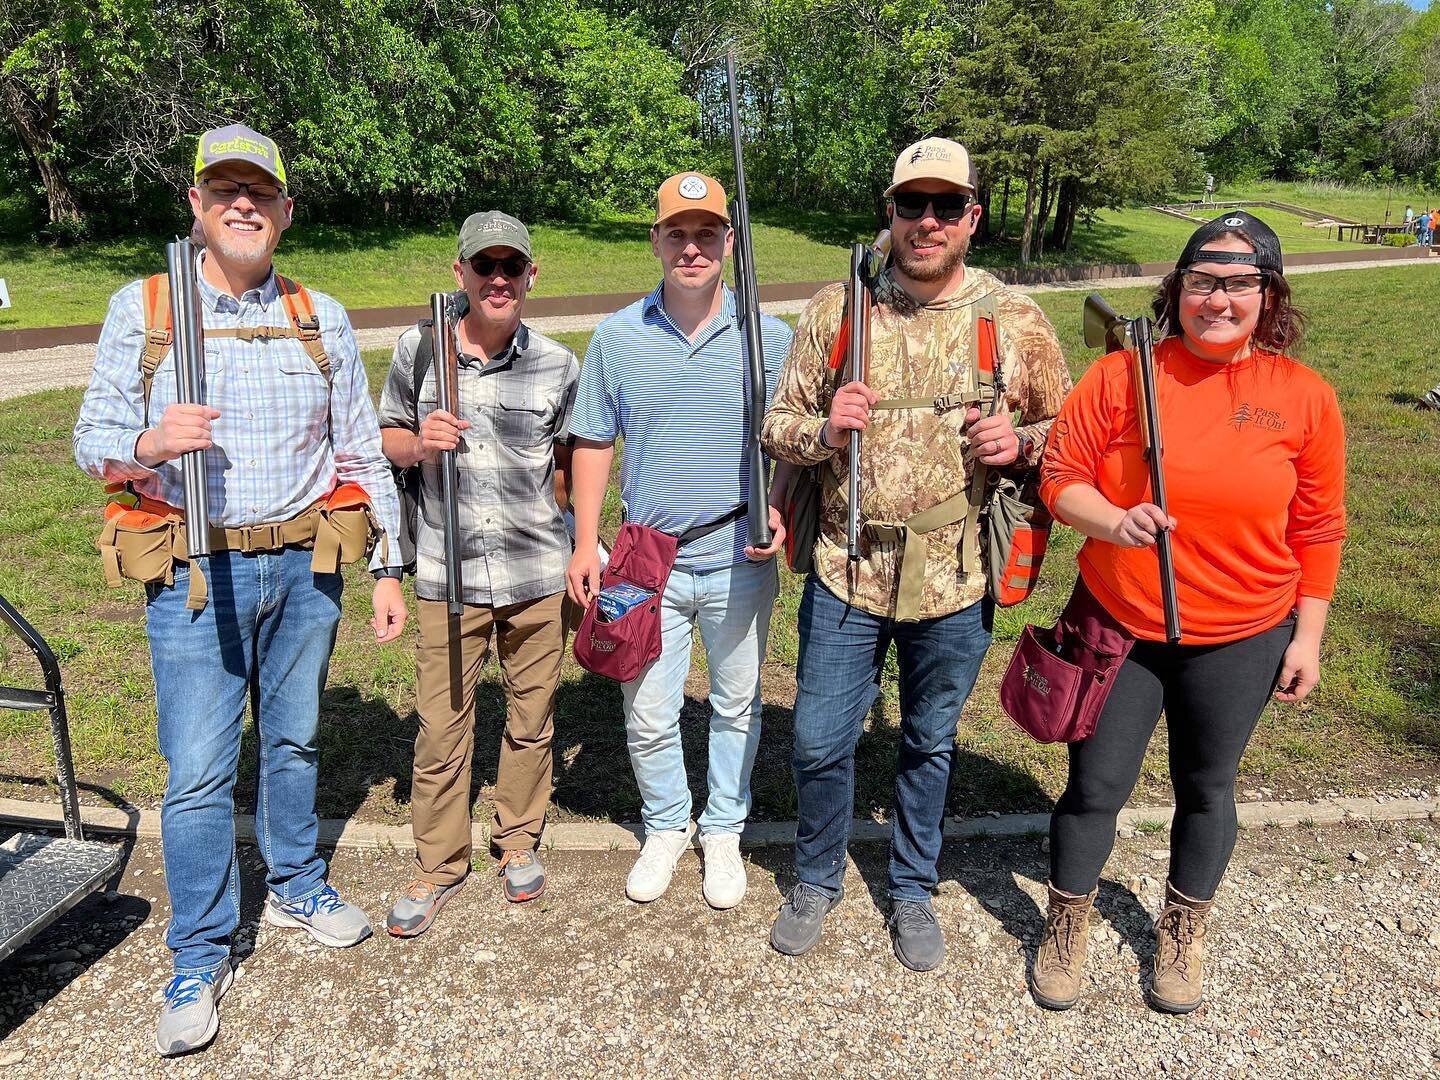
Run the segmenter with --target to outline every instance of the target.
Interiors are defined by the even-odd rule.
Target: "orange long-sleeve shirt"
[[[1211,644],[1238,640],[1269,629],[1283,620],[1301,596],[1332,598],[1345,534],[1344,485],[1344,431],[1335,392],[1316,372],[1286,357],[1262,351],[1237,364],[1215,365],[1192,355],[1177,338],[1168,338],[1154,348],[1168,510],[1178,522],[1172,539],[1183,644]],[[1152,499],[1127,354],[1118,351],[1101,358],[1081,378],[1056,419],[1043,461],[1041,496],[1053,512],[1058,494],[1075,483],[1091,484],[1114,505],[1127,508]],[[1165,639],[1156,549],[1123,547],[1087,538],[1079,555],[1081,576],[1103,606],[1139,639]]]

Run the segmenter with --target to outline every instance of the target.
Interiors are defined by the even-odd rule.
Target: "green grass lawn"
[[[1391,223],[1403,222],[1405,205],[1410,204],[1418,213],[1422,208],[1440,206],[1440,194],[1409,189],[1403,186],[1354,187],[1332,182],[1306,182],[1262,181],[1232,188],[1222,187],[1214,193],[1217,200],[1230,201],[1240,200],[1275,201],[1299,206],[1333,216],[1369,223],[1384,223],[1387,207]],[[1202,199],[1202,193],[1198,191],[1176,195],[1176,201]]]
[[[1294,281],[1296,297],[1311,316],[1312,336],[1303,357],[1338,387],[1349,433],[1350,536],[1325,651],[1323,684],[1303,706],[1268,709],[1244,762],[1240,790],[1265,788],[1279,795],[1388,786],[1407,774],[1435,775],[1440,744],[1440,511],[1433,488],[1440,471],[1440,421],[1412,409],[1418,395],[1440,378],[1429,343],[1407,331],[1414,299],[1437,286],[1433,268],[1409,267],[1305,276]],[[84,781],[152,806],[163,791],[164,767],[156,751],[153,700],[140,589],[107,590],[93,545],[103,503],[97,485],[73,468],[69,439],[81,392],[56,390],[0,404],[0,587],[52,642],[64,667],[79,766]],[[406,821],[414,733],[412,637],[378,650],[368,641],[366,581],[355,570],[322,711],[321,813]],[[1073,581],[1076,536],[1059,528],[1035,599],[997,616],[996,643],[959,726],[959,756],[950,804],[954,812],[1045,809],[1064,784],[1064,750],[1030,743],[998,710],[997,682],[1023,622],[1052,619]],[[625,752],[618,688],[567,663],[558,703],[556,817],[635,819],[639,804]],[[786,573],[772,629],[765,683],[765,727],[754,776],[757,817],[784,817],[794,812],[789,760],[799,580]],[[880,705],[860,743],[856,812],[880,812],[888,804],[897,736],[898,707],[892,661]],[[35,714],[0,713],[1,791],[43,793],[23,782],[48,773],[48,733]],[[489,666],[478,698],[476,784],[482,802],[494,778],[504,707],[497,671]],[[1079,336],[1080,292],[1040,295],[1077,374],[1092,360]],[[704,792],[705,678],[697,662],[683,726],[693,789]],[[8,639],[0,642],[0,683],[34,683],[27,657]],[[1151,752],[1136,801],[1168,799],[1163,757]],[[1141,290],[1113,290],[1106,295],[1121,311],[1138,311],[1148,296]],[[366,353],[373,390],[380,385],[389,350]],[[617,510],[613,496],[606,516],[612,536]],[[565,341],[580,350],[589,335],[572,334]],[[245,803],[253,769],[240,785]]]

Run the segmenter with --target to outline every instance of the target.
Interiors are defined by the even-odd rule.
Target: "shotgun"
[[[731,207],[731,224],[734,232],[733,255],[737,312],[744,347],[748,378],[746,452],[748,529],[749,545],[759,548],[768,547],[772,541],[768,520],[767,468],[761,445],[761,429],[766,406],[767,393],[757,285],[744,176],[742,137],[733,54],[727,54],[726,63],[730,122],[736,181]]]
[[[1153,327],[1150,318],[1142,316],[1132,319],[1121,318],[1098,294],[1090,294],[1084,304],[1084,336],[1086,347],[1130,350],[1132,380],[1136,389],[1143,449],[1149,467],[1151,493],[1154,504],[1168,517],[1168,510],[1162,464],[1163,453],[1153,355]],[[1156,546],[1159,563],[1167,643],[1176,644],[1182,639],[1174,570],[1172,541],[1168,528],[1158,533]]]
[[[869,275],[870,247],[857,243],[852,246],[850,272],[846,301],[849,330],[846,353],[846,382],[865,382],[867,377],[870,329],[871,297],[868,279]],[[858,562],[862,557],[860,541],[860,461],[862,434],[859,430],[850,430],[848,459],[847,552],[850,562]]]
[[[452,617],[463,613],[458,495],[458,471],[457,450],[441,451],[439,464],[443,507],[443,536],[446,582],[447,611]],[[455,351],[453,329],[451,324],[448,293],[438,292],[431,295],[432,340],[438,407],[458,418],[456,387],[458,357]]]
[[[198,290],[195,244],[186,239],[166,243],[166,261],[173,333],[173,361],[176,373],[177,402],[183,404],[205,404],[204,329]],[[210,555],[207,464],[204,451],[196,450],[182,454],[180,462],[182,479],[187,551],[189,557]]]

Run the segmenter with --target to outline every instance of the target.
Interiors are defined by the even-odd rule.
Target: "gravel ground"
[[[903,970],[892,956],[883,920],[884,848],[862,847],[824,941],[807,958],[785,958],[768,949],[764,935],[788,876],[788,852],[762,848],[749,861],[750,897],[734,912],[711,912],[700,898],[698,861],[687,853],[668,896],[645,907],[623,898],[628,853],[552,852],[549,896],[522,908],[506,906],[489,874],[477,874],[427,935],[410,943],[374,939],[346,952],[324,950],[298,931],[255,928],[262,889],[255,850],[244,849],[246,958],[221,1009],[221,1033],[210,1050],[168,1063],[153,1057],[153,1023],[168,962],[163,943],[166,909],[156,844],[144,840],[133,850],[120,890],[88,901],[0,968],[0,1066],[4,1076],[392,1076],[471,1072],[566,1077],[905,1076],[984,1075],[1037,1076],[1434,1077],[1440,1064],[1440,825],[1421,823],[1244,831],[1212,925],[1211,1002],[1188,1018],[1163,1017],[1143,1005],[1141,982],[1164,875],[1164,833],[1121,840],[1107,872],[1088,954],[1091,985],[1075,1010],[1053,1015],[1033,1005],[1023,987],[1027,946],[1039,928],[1045,863],[1041,839],[947,844],[936,905],[951,949],[941,970],[924,976]],[[392,851],[343,851],[335,859],[331,880],[379,918],[407,873],[406,859]]]

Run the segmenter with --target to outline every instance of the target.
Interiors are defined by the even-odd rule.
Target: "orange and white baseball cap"
[[[728,203],[725,191],[718,181],[711,177],[697,172],[683,172],[666,179],[659,188],[657,198],[657,210],[654,224],[658,226],[670,218],[680,213],[692,210],[699,210],[712,213],[728,225],[730,221]]]
[[[967,149],[959,143],[939,137],[930,137],[908,146],[897,157],[890,186],[883,193],[889,197],[901,186],[914,180],[931,179],[952,183],[973,193],[978,189],[976,170]]]

